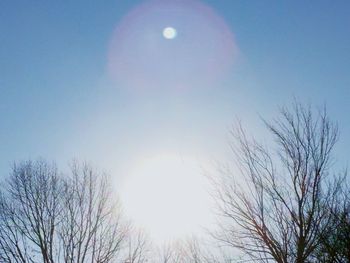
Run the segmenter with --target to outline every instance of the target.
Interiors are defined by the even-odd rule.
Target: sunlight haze
[[[339,122],[341,136],[335,149],[336,167],[347,168],[350,130],[350,14],[350,1],[284,1],[182,0],[30,1],[2,0],[0,7],[0,179],[6,178],[14,161],[41,158],[57,161],[59,167],[68,167],[67,163],[75,159],[88,162],[110,175],[114,198],[120,198],[124,213],[135,226],[145,230],[156,244],[203,234],[209,229],[215,229],[212,200],[206,174],[217,173],[217,164],[232,163],[231,132],[233,124],[240,120],[250,133],[267,144],[272,141],[261,119],[274,120],[281,106],[290,105],[295,98],[303,103],[319,106],[325,103],[332,119]]]

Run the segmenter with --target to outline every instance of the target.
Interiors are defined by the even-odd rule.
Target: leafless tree
[[[249,260],[261,262],[297,263],[316,262],[313,256],[315,250],[320,244],[320,238],[331,224],[329,207],[333,206],[339,186],[336,179],[330,174],[330,167],[332,163],[332,150],[337,140],[338,132],[337,126],[329,120],[325,109],[314,114],[311,108],[295,103],[293,110],[282,109],[280,117],[271,122],[264,121],[268,130],[272,135],[277,147],[272,150],[254,139],[249,139],[241,124],[233,131],[234,141],[232,145],[238,166],[238,172],[224,172],[221,182],[215,181],[218,206],[222,216],[221,230],[216,233],[215,237],[230,247],[241,250]]]
[[[174,242],[172,243],[166,243],[160,248],[159,249],[158,254],[158,258],[157,262],[162,263],[172,263],[185,262],[185,257],[183,249],[179,242]]]
[[[19,263],[34,262],[30,255],[32,253],[28,253],[28,246],[26,241],[25,243],[26,238],[23,232],[22,232],[16,227],[17,223],[14,207],[7,201],[3,194],[2,194],[0,198],[0,262],[10,262]]]
[[[157,262],[164,263],[231,263],[231,261],[223,251],[218,251],[215,246],[209,245],[205,242],[194,237],[192,238],[175,242],[164,246],[161,251],[160,256]]]
[[[71,176],[65,179],[63,193],[63,205],[62,218],[58,230],[64,262],[69,263],[82,263],[86,262],[107,263],[113,261],[120,251],[128,233],[128,229],[125,223],[121,219],[118,204],[112,202],[112,198],[106,175],[100,174],[87,164],[80,165],[76,163],[72,165]]]
[[[35,162],[29,161],[14,165],[10,177],[2,186],[0,200],[0,261],[7,263],[37,263],[41,262],[48,263],[62,262],[71,263],[108,263],[115,259],[122,248],[122,244],[128,233],[128,229],[121,219],[119,208],[113,201],[108,185],[107,177],[100,175],[88,165],[73,165],[70,174],[59,174],[55,165],[42,160]]]
[[[53,263],[57,257],[55,243],[56,234],[55,230],[57,226],[59,214],[61,211],[60,199],[61,187],[58,177],[56,167],[43,161],[32,162],[30,161],[19,164],[15,164],[12,170],[12,173],[6,185],[6,192],[2,194],[1,207],[1,227],[0,238],[2,245],[1,254],[6,255],[6,262],[37,262],[41,257],[41,261],[45,263]]]
[[[152,256],[153,258],[152,251],[153,247],[148,236],[145,232],[140,230],[132,229],[128,237],[126,249],[126,254],[124,262],[127,263],[141,263],[152,262]]]
[[[335,205],[329,208],[331,212],[331,223],[326,231],[322,234],[321,239],[320,245],[316,251],[316,258],[318,262],[325,263],[350,263],[350,189],[346,187],[348,186],[346,180],[343,185],[344,186]]]

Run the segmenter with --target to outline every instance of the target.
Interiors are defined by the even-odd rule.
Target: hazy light
[[[203,226],[208,226],[210,221],[210,199],[207,193],[206,180],[200,170],[199,165],[192,157],[181,156],[174,154],[159,154],[139,161],[135,165],[135,169],[128,178],[121,192],[121,196],[124,209],[127,215],[139,226],[147,230],[153,239],[157,244],[178,238],[183,238],[188,235],[200,233]]]
[[[169,40],[172,39],[176,38],[177,34],[177,32],[175,28],[171,27],[167,27],[163,30],[163,34],[164,38],[169,39]]]

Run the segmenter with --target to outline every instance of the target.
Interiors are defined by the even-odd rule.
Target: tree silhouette
[[[109,190],[107,177],[100,174],[86,164],[81,165],[73,164],[69,175],[59,174],[55,165],[42,160],[35,162],[29,161],[14,165],[9,180],[2,186],[0,202],[0,258],[1,262],[35,263],[39,262],[50,263],[60,262],[73,263],[93,262],[100,263],[112,262],[122,249],[122,245],[128,234],[128,226],[122,222],[119,208],[114,202]]]
[[[112,195],[108,176],[97,171],[87,164],[75,162],[71,166],[69,172],[60,173],[55,164],[42,160],[16,163],[12,168],[10,176],[0,186],[0,262],[9,263],[113,263],[144,263],[149,262],[172,263],[228,263],[235,262],[226,247],[240,250],[243,254],[239,261],[291,263],[304,263],[308,262],[337,263],[350,262],[350,202],[346,174],[342,177],[335,176],[331,170],[333,161],[332,152],[338,138],[338,128],[329,118],[325,109],[315,114],[311,108],[295,103],[291,110],[283,108],[278,118],[271,122],[263,121],[275,142],[268,147],[249,137],[240,124],[232,131],[233,139],[232,148],[238,168],[236,173],[229,169],[221,171],[220,179],[214,178],[215,196],[220,214],[219,230],[213,234],[218,243],[208,246],[195,238],[166,245],[158,253],[145,232],[134,230],[123,217],[116,197]]]
[[[219,210],[223,218],[220,230],[214,236],[227,245],[243,252],[246,257],[253,261],[264,262],[294,263],[317,262],[315,255],[316,250],[321,244],[321,236],[325,234],[332,224],[330,207],[334,206],[339,190],[339,184],[337,179],[329,174],[332,161],[332,150],[337,140],[338,132],[337,125],[330,121],[325,109],[314,114],[310,108],[295,103],[292,110],[282,108],[280,117],[271,122],[263,121],[271,134],[277,147],[272,150],[253,139],[249,139],[241,124],[232,132],[234,139],[232,146],[240,172],[235,173],[223,171],[222,181],[214,181],[216,190],[216,198]]]
[[[331,223],[328,228],[321,236],[321,240],[320,245],[317,250],[316,257],[318,262],[327,263],[350,263],[350,197],[349,199],[350,190],[346,188],[346,180],[345,182],[345,186],[338,199],[335,205],[329,208],[331,212]]]

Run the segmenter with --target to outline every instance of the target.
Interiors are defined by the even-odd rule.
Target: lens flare
[[[108,69],[110,77],[121,87],[134,90],[167,89],[174,90],[181,89],[210,87],[217,85],[217,81],[225,78],[230,70],[238,50],[236,46],[232,32],[223,19],[209,6],[197,0],[179,0],[175,1],[165,0],[148,1],[131,10],[118,24],[111,39],[108,58]],[[176,36],[181,32],[181,38]],[[176,39],[178,41],[163,41]]]

